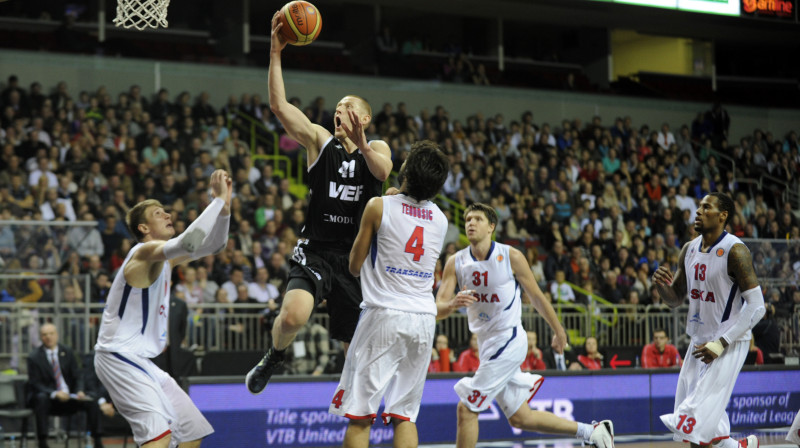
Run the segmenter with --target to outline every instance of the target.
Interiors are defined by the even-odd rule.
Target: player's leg
[[[195,441],[184,442],[179,444],[178,447],[181,448],[196,448],[200,447],[202,440],[193,440]]]
[[[315,294],[318,292],[322,294],[326,293],[324,282],[319,279],[312,279],[304,266],[294,265],[291,272],[286,294],[278,316],[273,323],[272,333],[273,343],[259,363],[250,370],[246,377],[246,385],[251,394],[260,394],[265,388],[274,372],[283,364],[285,357],[285,350],[295,338],[300,329],[307,323],[315,304]]]
[[[163,371],[157,373],[163,393],[172,405],[175,416],[175,420],[172,425],[174,438],[179,442],[179,447],[188,448],[194,448],[199,447],[203,439],[212,434],[214,430],[209,422],[203,415],[185,391],[179,386],[175,380]]]
[[[314,296],[308,291],[307,286],[292,289],[287,291],[284,298],[279,314],[274,321],[272,331],[273,343],[273,347],[278,350],[285,350],[295,338],[300,329],[307,323],[314,308]],[[299,279],[291,279],[294,281],[301,281],[308,284],[307,281]]]
[[[469,409],[463,402],[459,401],[457,408],[457,425],[456,448],[472,448],[476,446],[478,440],[479,432],[478,413]]]
[[[343,445],[344,448],[365,448],[369,446],[369,436],[372,423],[372,419],[351,419],[348,425],[345,435]]]
[[[414,422],[393,418],[392,423],[394,427],[394,433],[393,448],[416,448],[418,445],[418,434],[416,426]]]

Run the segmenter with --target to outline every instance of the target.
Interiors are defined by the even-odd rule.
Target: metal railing
[[[45,322],[55,323],[59,330],[60,342],[74,348],[79,354],[91,351],[96,340],[104,303],[62,303],[0,303],[0,370],[10,368],[23,372],[26,366],[24,360],[29,352],[40,345],[39,328]],[[588,336],[596,336],[601,347],[607,346],[640,348],[651,341],[653,329],[665,329],[674,345],[683,346],[690,344],[685,332],[687,305],[672,310],[666,307],[618,305],[615,311],[599,305],[595,314],[573,310],[562,310],[561,320],[570,337],[570,344],[580,347]],[[182,345],[205,352],[262,350],[271,344],[270,331],[274,315],[265,313],[263,305],[243,304],[200,304],[189,307],[187,331]],[[453,348],[466,346],[470,337],[467,316],[461,313],[456,313],[437,323],[437,332],[447,334]],[[800,315],[800,307],[797,307],[790,318],[779,321],[782,330],[781,347],[784,354],[796,356],[800,347],[798,343]],[[522,316],[523,327],[537,332],[541,346],[547,346],[553,334],[546,321],[531,308],[525,307]],[[314,313],[311,321],[328,328],[329,318],[323,313]],[[602,325],[593,327],[590,321],[596,318],[616,323],[610,326]]]

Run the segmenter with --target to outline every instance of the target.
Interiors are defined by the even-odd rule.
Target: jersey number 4
[[[407,242],[405,246],[405,252],[413,255],[413,261],[419,262],[425,251],[423,247],[424,239],[424,228],[421,226],[416,226],[412,234]]]
[[[337,409],[341,407],[342,403],[342,399],[345,392],[345,390],[341,389],[337,391],[332,400],[332,403]]]

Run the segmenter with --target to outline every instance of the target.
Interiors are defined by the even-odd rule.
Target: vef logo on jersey
[[[340,185],[335,182],[330,182],[329,187],[329,196],[335,199],[339,199],[343,201],[358,202],[363,191],[363,185]]]
[[[722,257],[723,256],[725,252],[724,249],[720,248],[718,250],[717,248],[716,254],[718,257]]]

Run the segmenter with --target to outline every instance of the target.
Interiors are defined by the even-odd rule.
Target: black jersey
[[[350,154],[337,139],[331,136],[324,144],[316,160],[308,170],[309,198],[307,215],[300,236],[309,240],[309,248],[328,248],[349,251],[358,232],[363,211],[368,200],[381,194],[383,182],[373,176],[368,167],[365,158],[359,149]]]

